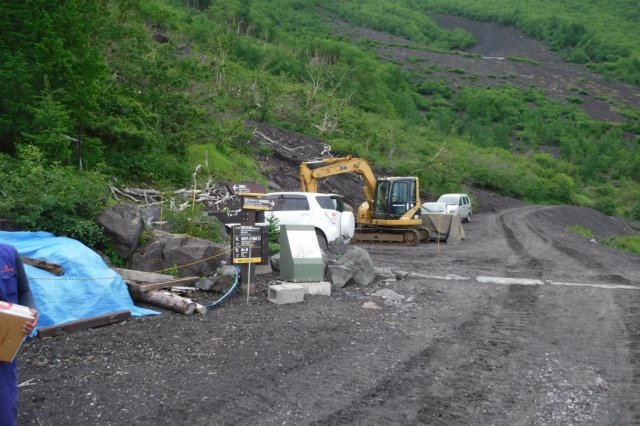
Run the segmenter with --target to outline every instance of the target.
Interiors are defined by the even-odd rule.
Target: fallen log
[[[64,270],[60,265],[53,263],[48,262],[40,259],[36,259],[23,256],[20,257],[23,263],[49,272],[54,275],[59,276],[64,275]]]
[[[131,313],[128,309],[106,314],[104,314],[59,324],[46,327],[39,328],[36,335],[40,338],[54,337],[59,335],[72,333],[81,330],[89,328],[93,328],[128,320],[131,316]]]
[[[190,299],[182,297],[167,291],[159,290],[153,290],[155,291],[139,292],[132,293],[132,298],[137,301],[146,303],[164,308],[176,312],[186,315],[190,315],[196,312],[204,315],[208,311],[206,307],[197,303]]]
[[[170,293],[171,292],[179,295],[184,297],[188,297],[188,298],[192,297],[196,289],[195,287],[187,286],[174,286],[169,289]]]

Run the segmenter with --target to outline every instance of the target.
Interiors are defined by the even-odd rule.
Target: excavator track
[[[387,228],[365,227],[356,228],[354,236],[351,241],[357,243],[381,243],[404,244],[410,246],[415,246],[420,242],[429,239],[429,231],[425,228]]]

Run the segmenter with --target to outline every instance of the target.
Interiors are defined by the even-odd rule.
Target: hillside
[[[94,246],[105,244],[92,219],[109,201],[107,184],[145,185],[169,189],[213,180],[267,180],[269,165],[259,167],[255,159],[271,156],[268,145],[246,143],[256,136],[254,123],[297,132],[331,146],[334,154],[363,156],[379,170],[392,175],[418,175],[427,193],[436,194],[470,185],[529,202],[582,205],[631,219],[640,219],[640,167],[638,87],[630,76],[625,83],[608,79],[632,75],[633,59],[640,50],[632,31],[614,36],[625,49],[611,50],[607,60],[594,57],[583,63],[603,74],[595,74],[581,65],[564,63],[574,51],[556,40],[580,27],[580,19],[566,11],[550,37],[541,37],[556,53],[513,29],[441,15],[445,8],[437,1],[299,2],[293,0],[230,2],[155,0],[139,4],[116,0],[104,3],[93,0],[57,6],[55,1],[27,5],[5,1],[0,48],[3,107],[0,111],[0,143],[4,199],[0,203],[0,215],[23,229],[43,229],[78,238]],[[513,23],[534,34],[527,25],[545,20],[526,7]],[[605,20],[625,26],[629,18],[612,7]],[[474,2],[468,1],[469,10],[452,3],[451,9],[470,16]],[[602,36],[603,27],[597,24],[584,35]],[[45,188],[36,194],[24,193],[23,187]],[[519,40],[501,46],[490,41]],[[603,14],[600,7],[584,11],[593,14]],[[598,52],[584,48],[587,57]]]

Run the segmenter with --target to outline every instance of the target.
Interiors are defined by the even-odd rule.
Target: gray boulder
[[[208,291],[212,291],[214,280],[208,277],[202,277],[199,281],[195,283],[195,287],[201,290]]]
[[[353,270],[349,267],[342,265],[334,264],[327,266],[327,272],[328,278],[334,287],[339,288],[343,287],[352,279],[353,275]]]
[[[222,265],[215,274],[213,278],[213,285],[211,289],[216,292],[221,293],[226,293],[232,286],[236,280],[238,272],[236,266],[226,265]]]
[[[397,281],[397,279],[396,275],[392,269],[390,268],[376,268],[375,273],[376,271],[376,280],[379,281],[391,282],[392,281]]]
[[[328,244],[327,251],[329,251],[334,255],[343,255],[346,251],[349,246],[345,241],[343,237],[338,237],[333,241]]]
[[[159,231],[154,231],[154,235],[145,246],[136,251],[131,258],[132,268],[137,270],[155,272],[162,271],[166,272],[176,267],[178,276],[182,277],[191,276],[210,276],[225,262],[229,262],[228,246],[224,244],[217,244],[207,240],[180,234],[170,234]]]
[[[135,205],[127,204],[119,204],[108,209],[101,213],[97,219],[98,223],[104,227],[106,237],[109,239],[111,245],[118,255],[126,260],[130,259],[137,248],[139,239],[144,227],[144,222],[139,210]]]
[[[368,252],[363,248],[353,245],[348,245],[344,254],[335,260],[336,264],[350,268],[353,272],[352,279],[357,285],[366,286],[370,284],[375,280],[376,272],[373,262]]]
[[[280,253],[273,254],[275,255],[270,256],[270,262],[271,268],[275,271],[280,271]]]
[[[161,209],[159,205],[150,205],[148,206],[140,206],[139,210],[142,216],[144,223],[146,229],[158,229],[157,227],[163,225],[160,223],[161,213]]]

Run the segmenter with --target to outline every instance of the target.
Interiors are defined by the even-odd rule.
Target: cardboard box
[[[29,308],[24,306],[0,301],[0,361],[11,362],[15,357],[24,340],[25,337],[22,331],[22,326],[27,322],[34,319]]]

